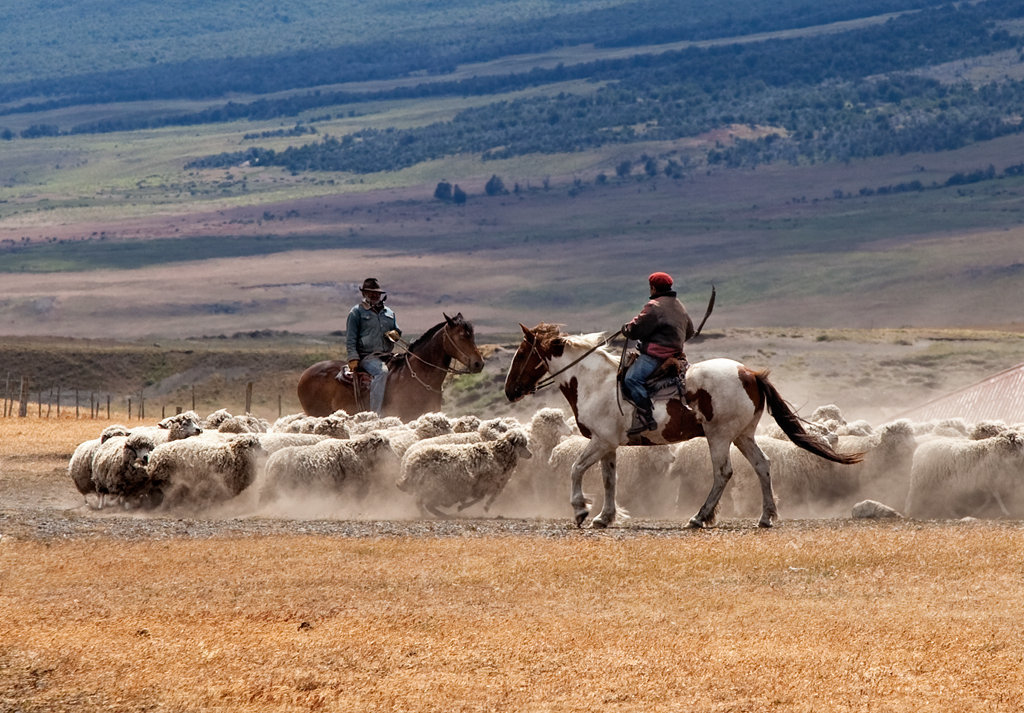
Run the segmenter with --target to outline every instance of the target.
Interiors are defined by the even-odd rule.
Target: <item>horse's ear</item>
[[[536,338],[534,334],[531,330],[521,323],[518,324],[521,328],[528,343],[532,343]]]
[[[448,325],[454,325],[454,320],[445,313],[443,311],[442,313]]]

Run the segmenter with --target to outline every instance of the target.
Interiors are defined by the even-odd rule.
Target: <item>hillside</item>
[[[25,2],[11,3],[0,32],[10,48],[0,96],[0,237],[0,334],[160,340],[264,330],[316,334],[337,330],[363,276],[380,275],[407,330],[424,330],[447,312],[462,311],[485,334],[513,334],[518,322],[558,321],[579,332],[613,328],[633,314],[644,295],[643,277],[655,268],[672,272],[695,312],[716,284],[720,327],[804,325],[824,328],[985,327],[1020,329],[1022,209],[1024,84],[1019,76],[1024,8],[1004,0],[954,6],[908,0],[838,3],[689,2],[594,0],[574,4],[465,0],[457,5],[360,3],[340,14],[336,4],[308,3],[290,13],[256,0],[242,18],[231,3],[126,3],[119,15],[98,4],[77,5],[60,44],[48,31],[56,11]],[[465,204],[433,198],[442,183],[466,192]]]

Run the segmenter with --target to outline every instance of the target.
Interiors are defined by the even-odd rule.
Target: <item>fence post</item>
[[[8,414],[8,406],[10,395],[10,372],[8,372],[6,377],[5,392],[3,410],[3,417],[7,418]]]
[[[145,420],[145,403],[144,392],[140,391],[139,408],[139,420]]]
[[[108,394],[106,400],[106,416],[108,421],[109,421],[111,416],[110,413],[110,407],[111,399],[110,394]]]
[[[130,423],[131,420],[132,414],[132,399],[128,397],[128,414],[127,419]]]
[[[57,387],[57,410],[56,408],[58,418],[60,417],[61,405],[61,387],[59,384]]]
[[[245,413],[250,415],[251,411],[252,395],[253,386],[253,382],[247,382],[246,388],[245,403]]]
[[[29,384],[24,377],[21,377],[20,386],[18,416],[24,419],[27,415],[28,400],[29,392]]]
[[[195,388],[194,383],[191,387],[191,411],[195,411],[196,406],[195,395]]]
[[[282,395],[279,391],[278,400],[278,418],[281,418],[283,416],[282,405]]]
[[[79,417],[79,407],[80,403],[79,396],[79,390],[76,386],[75,391],[75,418],[78,419]]]

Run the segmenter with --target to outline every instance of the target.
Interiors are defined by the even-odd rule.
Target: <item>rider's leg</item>
[[[372,379],[370,387],[370,409],[380,415],[381,413],[385,393],[388,371],[387,366],[378,358],[374,356],[368,356],[363,358],[360,364],[361,368],[371,375]]]
[[[645,354],[640,354],[628,370],[623,380],[624,391],[627,399],[636,406],[641,420],[642,430],[652,430],[657,427],[653,417],[653,404],[647,392],[646,385],[646,379],[660,366],[660,360]]]

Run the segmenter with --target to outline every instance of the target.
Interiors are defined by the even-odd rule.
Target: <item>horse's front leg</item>
[[[589,502],[582,491],[582,481],[584,473],[607,452],[607,447],[596,440],[590,440],[580,455],[574,463],[571,470],[571,494],[570,503],[573,508],[576,525],[580,527],[589,514]]]
[[[616,492],[616,471],[615,450],[601,458],[602,470],[605,492],[603,505],[601,513],[592,521],[592,528],[605,528],[614,522],[617,512],[615,492]]]

